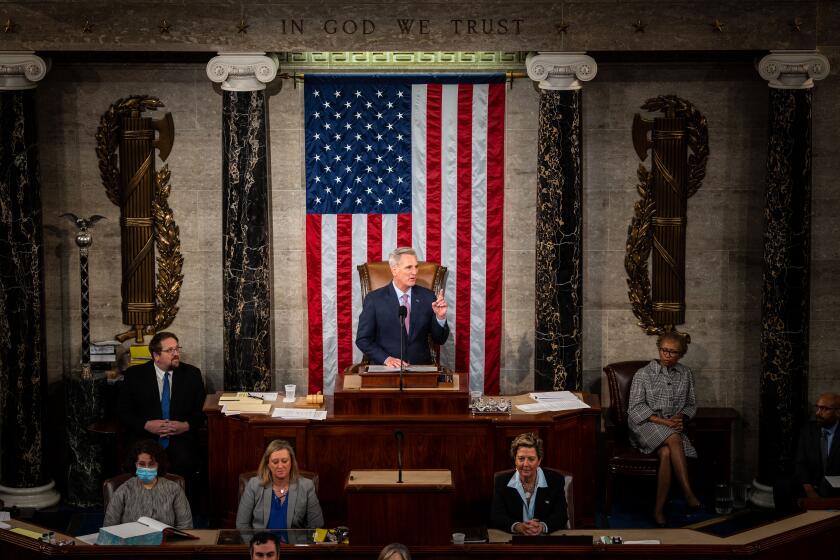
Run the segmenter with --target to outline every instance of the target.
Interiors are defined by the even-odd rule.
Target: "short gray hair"
[[[409,255],[413,256],[417,259],[417,255],[415,251],[412,247],[397,247],[390,253],[388,261],[390,267],[395,267],[399,265],[400,260],[403,255]]]

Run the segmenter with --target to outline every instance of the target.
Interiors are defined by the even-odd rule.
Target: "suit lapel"
[[[155,402],[156,404],[157,413],[156,418],[162,418],[161,397],[158,385],[156,369],[153,362],[149,362],[149,365],[146,371],[145,379],[144,383],[147,389],[148,393],[149,402]]]
[[[273,488],[270,482],[268,487],[263,489],[263,518],[265,527],[268,527],[269,520],[271,507],[273,496]]]
[[[297,481],[290,483],[289,487],[287,515],[287,528],[292,528],[292,522],[295,516],[295,511],[298,499],[298,482]]]

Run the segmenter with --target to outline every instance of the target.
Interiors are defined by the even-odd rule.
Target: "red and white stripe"
[[[504,83],[496,84],[420,84],[412,86],[412,214],[355,214],[329,215],[307,214],[306,235],[309,327],[309,392],[333,393],[338,372],[362,358],[354,343],[358,318],[362,305],[356,266],[364,262],[384,260],[396,246],[414,246],[419,260],[438,262],[449,268],[446,290],[451,337],[442,348],[442,362],[458,372],[470,371],[470,389],[492,394],[499,393],[502,316],[504,169]]]

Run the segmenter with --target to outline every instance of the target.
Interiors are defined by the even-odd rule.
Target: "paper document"
[[[569,391],[555,391],[551,392],[533,392],[528,394],[532,399],[540,401],[543,400],[579,400],[577,396],[573,393]]]
[[[830,484],[832,488],[840,488],[840,476],[825,476],[826,481]]]
[[[411,365],[406,368],[406,371],[411,372],[421,373],[430,372],[428,373],[438,372],[438,367],[434,365]]]
[[[81,541],[87,544],[94,545],[96,544],[98,537],[98,533],[93,533],[91,534],[75,537],[76,539]]]
[[[230,412],[238,412],[252,414],[269,414],[272,404],[264,404],[260,401],[255,401],[254,403],[248,402],[247,403],[241,402],[230,402],[222,405],[222,412],[226,414]]]
[[[300,419],[321,420],[325,420],[327,415],[327,410],[303,409],[277,407],[272,411],[272,417],[286,419]]]
[[[575,401],[555,400],[542,401],[535,403],[516,405],[516,408],[527,413],[537,413],[553,411],[559,411],[590,408],[586,403],[576,399]]]
[[[661,544],[661,540],[651,539],[647,539],[645,540],[623,540],[623,544],[627,545],[628,544],[641,544],[639,545],[648,544],[657,544],[655,545]]]
[[[396,373],[400,371],[400,369],[396,367],[391,367],[383,365],[368,365],[366,371],[370,373]]]
[[[219,398],[219,403],[223,402],[254,401],[259,397],[254,398],[250,396],[248,392],[240,392],[236,393],[223,393]]]

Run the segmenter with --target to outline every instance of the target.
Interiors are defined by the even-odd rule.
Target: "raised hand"
[[[443,295],[443,290],[439,290],[437,293],[437,299],[432,303],[432,307],[434,312],[436,316],[439,320],[446,320],[446,314],[448,309],[448,305]]]

